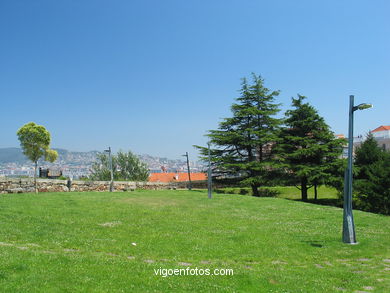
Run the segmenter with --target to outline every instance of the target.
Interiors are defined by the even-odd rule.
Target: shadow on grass
[[[252,196],[252,192],[250,188],[244,187],[227,187],[223,188],[212,189],[216,193],[226,194],[230,194],[243,195]],[[302,198],[292,198],[281,196],[281,191],[272,189],[268,187],[258,188],[259,194],[259,198],[269,197],[273,197],[290,200],[297,201],[302,201]],[[312,198],[305,201],[308,203],[320,205],[332,206],[342,208],[343,204],[342,199],[336,198],[322,198],[316,199]],[[321,196],[326,196],[325,194]]]
[[[318,200],[312,199],[308,199],[306,202],[308,203],[321,205],[332,206],[341,208],[343,207],[343,203],[341,199],[333,199],[326,198],[322,199],[316,199]],[[287,200],[299,201],[304,202],[300,199],[289,199]]]
[[[188,189],[185,191],[193,192],[197,192],[204,193],[205,191],[206,190],[197,189],[193,190],[195,189],[189,190]],[[207,190],[206,191],[207,193]]]
[[[323,244],[319,241],[304,240],[300,242],[302,242],[308,244],[313,247],[320,248],[324,247],[324,244]]]

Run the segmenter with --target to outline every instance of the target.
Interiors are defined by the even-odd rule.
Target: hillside
[[[90,161],[96,157],[97,151],[81,152],[75,152],[62,149],[55,148],[59,155],[58,160],[66,163],[78,161]],[[30,162],[25,156],[20,148],[12,148],[0,148],[0,164],[12,163],[19,164],[24,164]]]
[[[20,148],[0,148],[0,164],[10,163],[14,163],[21,164],[28,162],[27,158],[25,157]]]

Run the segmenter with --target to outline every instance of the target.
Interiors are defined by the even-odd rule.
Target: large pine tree
[[[325,122],[323,118],[319,116],[316,109],[308,103],[303,103],[306,97],[300,95],[296,98],[292,98],[292,103],[293,109],[287,111],[285,115],[285,126],[281,132],[280,141],[277,146],[279,158],[287,176],[294,182],[300,185],[301,195],[303,201],[307,201],[308,197],[307,192],[310,187],[320,182],[324,182],[331,174],[331,170],[335,167],[341,154],[344,140],[336,139],[329,127]]]
[[[272,158],[273,156],[272,147],[276,139],[281,120],[274,117],[279,111],[279,104],[274,103],[275,97],[279,95],[279,91],[271,91],[264,86],[264,80],[259,76],[252,74],[252,83],[248,83],[247,79],[243,78],[240,94],[235,103],[231,106],[232,118],[225,118],[219,125],[219,130],[210,130],[208,134],[212,147],[213,165],[218,172],[238,177],[242,183],[250,185],[254,196],[259,196],[258,187],[266,183],[273,163]],[[207,149],[203,147],[199,147],[203,155],[207,155]]]

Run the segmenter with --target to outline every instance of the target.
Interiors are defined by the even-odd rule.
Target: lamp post
[[[212,177],[211,166],[211,162],[210,145],[210,141],[208,144],[208,198],[212,199]]]
[[[109,191],[112,192],[113,190],[113,169],[112,160],[111,151],[111,147],[109,147],[108,150],[103,150],[108,153],[109,157],[109,165],[111,178],[110,182]]]
[[[190,190],[192,189],[191,182],[190,172],[189,159],[188,153],[187,151],[185,155],[182,156],[185,156],[187,161],[187,167],[189,182],[188,189]]]
[[[352,174],[353,162],[353,129],[354,119],[353,115],[356,110],[362,110],[367,109],[373,106],[370,104],[360,104],[354,107],[354,96],[350,94],[349,117],[348,145],[348,163],[346,171],[345,169],[344,188],[344,195],[343,218],[343,229],[342,238],[344,243],[352,244],[356,244],[356,237],[355,232],[354,221],[352,211],[352,184],[353,178]]]

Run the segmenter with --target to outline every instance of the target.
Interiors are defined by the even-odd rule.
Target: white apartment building
[[[371,133],[377,142],[379,147],[383,148],[385,150],[389,151],[390,149],[390,126],[379,126],[378,128],[374,129]]]
[[[372,134],[374,138],[379,139],[390,139],[390,126],[381,126],[371,131]]]

